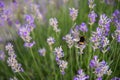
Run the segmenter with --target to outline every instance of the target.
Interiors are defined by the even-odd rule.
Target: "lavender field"
[[[0,0],[0,80],[120,80],[120,0]]]

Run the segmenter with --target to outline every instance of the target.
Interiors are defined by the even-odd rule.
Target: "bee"
[[[76,43],[79,45],[84,45],[85,43],[85,37],[83,36],[81,36],[79,41]]]

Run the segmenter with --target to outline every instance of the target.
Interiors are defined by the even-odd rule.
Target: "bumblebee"
[[[79,41],[76,43],[79,45],[84,45],[85,43],[85,37],[83,36],[81,36]]]

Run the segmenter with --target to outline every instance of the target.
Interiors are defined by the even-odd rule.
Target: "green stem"
[[[73,72],[72,69],[73,69],[72,64],[72,58],[71,47],[69,50],[70,54],[69,52],[70,56],[70,60],[71,66],[70,64],[71,68],[71,77]]]
[[[50,46],[50,57],[52,66],[51,64],[51,66],[53,70],[54,76],[55,74],[55,66],[53,54],[52,49],[53,51],[52,46]],[[56,76],[55,77],[56,79]]]
[[[32,49],[30,47],[30,52],[33,58],[34,62],[34,64],[35,64],[39,74],[40,74],[40,78],[42,77],[41,74],[42,75],[40,71],[39,70],[38,64],[37,64],[34,56],[33,53]]]
[[[30,52],[33,58],[34,62],[37,68],[37,64],[34,56],[33,53],[32,49],[30,47]]]
[[[21,75],[20,71],[19,74],[23,80],[25,80],[25,78]]]
[[[79,66],[80,66],[79,63],[78,57],[79,57],[78,53],[78,49],[76,47],[75,51],[76,49],[76,65],[77,63],[76,69],[76,71]]]
[[[113,74],[115,73],[118,63],[120,58],[120,53],[119,55],[116,63]],[[119,49],[117,52],[118,54]]]
[[[82,54],[80,54],[80,58],[81,66],[81,68],[83,63],[82,60]]]

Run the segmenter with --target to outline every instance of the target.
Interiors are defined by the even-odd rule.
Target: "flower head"
[[[65,73],[65,69],[67,68],[68,62],[63,60],[58,60],[57,63],[59,65],[60,71],[64,76]]]
[[[44,48],[39,49],[38,51],[41,56],[45,56],[46,53],[46,49]]]
[[[120,78],[119,77],[115,77],[110,80],[120,80]]]
[[[47,37],[47,42],[49,45],[53,45],[55,43],[55,39],[53,37],[49,37],[48,39]]]
[[[95,71],[94,72],[98,78],[97,79],[97,80],[101,80],[103,76],[103,75],[108,74],[108,72],[112,71],[110,70],[108,65],[107,64],[104,60],[100,62],[98,58],[98,56],[94,56],[94,57],[90,62],[90,67],[94,69]]]
[[[101,16],[100,14],[99,26],[105,27],[110,26],[111,19],[106,16],[106,14],[102,14]]]
[[[31,42],[27,42],[23,44],[25,45],[23,46],[31,48],[32,47],[35,45],[35,41]]]
[[[87,32],[88,30],[87,26],[84,22],[79,26],[79,30],[83,32]]]
[[[20,27],[18,33],[21,38],[26,42],[31,42],[29,41],[33,38],[30,37],[30,31],[28,27]]]
[[[94,5],[94,0],[88,0],[88,4],[90,9],[93,9],[96,5],[95,3]]]
[[[61,46],[56,48],[55,47],[54,53],[56,56],[56,60],[58,60],[63,57],[64,57],[64,53],[62,47]]]
[[[8,51],[8,54],[9,56],[7,60],[8,66],[10,66],[12,68],[13,72],[23,72],[24,71],[21,64],[19,63],[18,62],[16,59],[17,56],[16,55],[14,52],[15,52],[13,48],[13,45],[10,43],[9,42],[6,46],[6,51]]]
[[[25,17],[25,21],[29,24],[34,23],[34,19],[33,16],[26,14]]]
[[[4,8],[4,4],[1,0],[0,3],[0,11]]]
[[[70,48],[74,45],[74,41],[72,35],[71,34],[67,34],[64,38],[63,36],[63,40],[65,40],[68,45],[69,49]]]
[[[56,32],[60,32],[60,29],[58,29],[58,22],[56,18],[50,18],[49,21],[49,25],[52,26],[54,31]]]
[[[88,16],[90,21],[89,23],[91,26],[94,22],[95,23],[97,15],[94,11],[91,11]]]
[[[8,80],[19,80],[15,77],[11,78]]]
[[[76,26],[75,29],[71,29],[70,34],[71,32],[72,39],[73,41],[78,42],[79,40],[79,26]]]
[[[73,21],[75,21],[78,15],[78,10],[74,8],[69,8],[69,14]]]
[[[78,73],[74,78],[74,80],[84,80],[89,79],[89,76],[87,74],[86,76],[82,69],[80,69],[79,68]]]
[[[3,60],[4,62],[5,58],[5,53],[4,52],[0,50],[0,60]]]

